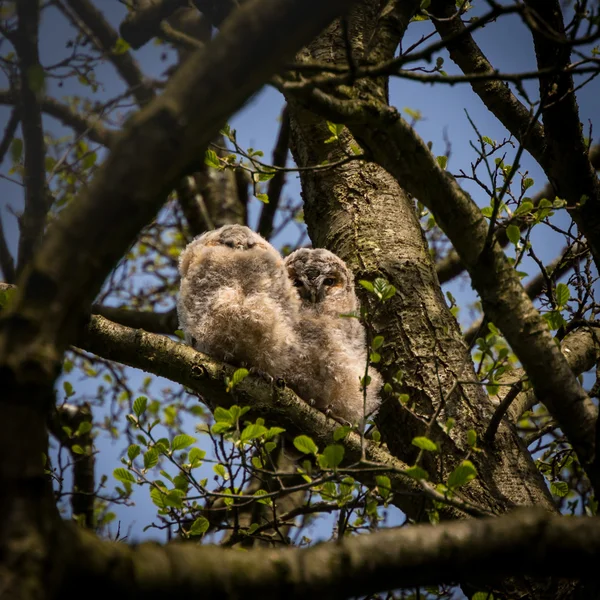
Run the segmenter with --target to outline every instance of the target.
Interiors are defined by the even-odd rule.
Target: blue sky
[[[396,79],[390,83],[390,102],[403,112],[405,108],[421,111],[423,118],[416,125],[416,129],[425,141],[431,141],[434,154],[444,154],[446,147],[445,136],[451,141],[451,157],[447,167],[450,172],[468,171],[475,156],[469,144],[477,139],[467,119],[465,109],[483,134],[499,141],[508,136],[507,132],[466,84],[452,86],[432,85]],[[531,37],[517,16],[509,15],[477,32],[475,38],[494,66],[502,71],[511,73],[535,69],[535,59]],[[240,145],[263,150],[268,161],[277,134],[283,99],[277,91],[267,87],[253,98],[229,123],[237,130]],[[65,44],[73,31],[70,25],[54,7],[45,10],[40,37],[40,54],[43,65],[56,64],[68,54]],[[0,209],[10,247],[16,250],[17,234],[16,220],[8,210],[8,205],[18,212],[22,206],[22,187],[0,177]],[[153,518],[154,509],[145,493],[136,495],[136,506],[131,509],[117,509],[125,529],[132,522],[134,536],[141,536],[141,528]],[[581,119],[586,130],[589,122],[598,123],[600,79],[596,79],[577,94]],[[150,43],[134,54],[144,72],[151,77],[159,77],[171,63],[160,58],[165,49]],[[546,263],[558,254],[563,244],[559,237],[546,227],[537,227],[531,240],[538,254]],[[103,86],[94,97],[98,100],[106,100],[119,94],[125,89],[112,66],[108,63],[97,69],[96,76]],[[124,445],[100,438],[97,445],[101,451],[98,470],[110,474],[118,464],[118,456]],[[71,78],[59,89],[57,80],[47,81],[49,94],[60,99],[73,94],[88,96],[90,91]],[[460,306],[466,306],[475,300],[469,281],[464,277],[445,286],[456,298]],[[126,13],[124,6],[115,0],[95,2],[116,28]],[[547,182],[541,170],[526,152],[522,159],[521,173],[527,171],[535,181],[531,196]],[[411,24],[403,46],[409,46],[432,29],[429,22]],[[300,188],[298,176],[292,173],[288,177],[284,196],[300,200]],[[57,136],[70,132],[51,118],[44,115],[44,127]],[[273,241],[276,246],[296,242],[295,234],[288,228]],[[483,207],[490,202],[474,185],[464,185],[478,203]],[[250,212],[250,224],[255,227],[260,203],[254,199]],[[443,51],[444,69],[450,74],[460,73]],[[10,112],[9,107],[0,106],[0,126],[2,130]],[[524,85],[533,99],[538,96],[535,82],[528,82]],[[536,274],[537,270],[527,258],[522,269]],[[0,174],[7,175],[10,160],[7,156],[0,170]],[[511,163],[516,149],[508,149],[507,162]],[[463,323],[468,321],[468,310],[461,313]],[[2,80],[0,87],[7,88],[7,82]],[[557,222],[565,221],[559,214]],[[194,433],[192,423],[188,433]]]

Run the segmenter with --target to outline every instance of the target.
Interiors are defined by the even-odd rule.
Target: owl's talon
[[[273,385],[274,383],[274,378],[268,373],[256,367],[250,367],[248,370],[251,375],[257,376],[261,378],[266,381],[269,385]]]

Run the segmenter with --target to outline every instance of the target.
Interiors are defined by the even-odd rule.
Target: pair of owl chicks
[[[302,398],[320,410],[355,425],[377,409],[382,382],[379,374],[369,366],[370,383],[367,387],[365,404],[361,380],[364,376],[367,359],[364,328],[357,318],[343,318],[341,314],[356,313],[359,307],[352,274],[343,261],[326,249],[299,249],[284,259],[270,243],[247,227],[239,225],[227,225],[198,237],[187,246],[180,258],[179,267],[181,279],[178,307],[180,326],[188,343],[197,350],[234,365],[254,368],[275,378],[282,378]]]

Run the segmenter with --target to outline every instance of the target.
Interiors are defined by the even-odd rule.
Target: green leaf
[[[265,204],[269,204],[269,198],[267,194],[265,193],[256,193],[255,196],[256,198]]]
[[[139,396],[134,402],[133,406],[133,410],[135,414],[138,418],[146,411],[148,399],[144,396]]]
[[[345,438],[352,429],[350,426],[339,426],[341,427],[337,427],[334,431],[333,436],[334,441],[339,441]]]
[[[285,432],[285,429],[280,427],[272,427],[268,429],[268,430],[265,434],[265,440],[268,440],[273,438]]]
[[[324,460],[325,464],[325,468],[330,468],[334,469],[338,467],[341,463],[343,459],[344,455],[344,447],[338,444],[333,444],[327,446],[323,451],[321,456]]]
[[[513,215],[515,216],[519,216],[529,214],[532,210],[534,206],[532,202],[528,201],[525,201],[521,203],[521,205],[514,211]]]
[[[185,335],[183,331],[179,329],[178,329],[174,331],[174,335],[176,335],[179,339],[184,340],[185,340]]]
[[[467,440],[468,446],[472,448],[476,446],[477,438],[477,433],[475,430],[471,429],[467,431]]]
[[[230,411],[220,406],[215,409],[214,416],[216,422],[221,422],[231,424],[233,424],[235,421]]]
[[[84,435],[90,432],[92,428],[92,424],[91,421],[85,421],[81,422],[78,427],[76,433],[76,435]]]
[[[166,494],[162,490],[155,487],[150,488],[150,496],[153,503],[158,507],[162,509],[167,506],[166,501]]]
[[[525,190],[526,190],[534,185],[534,180],[531,178],[525,178],[522,183],[522,189]]]
[[[384,341],[384,337],[382,336],[376,336],[373,340],[371,344],[372,349],[374,350],[378,350],[382,345]]]
[[[570,291],[568,286],[563,283],[559,283],[556,287],[556,299],[557,303],[560,308],[564,307],[570,298]]]
[[[391,393],[393,391],[393,387],[388,383],[385,383],[384,388],[383,386],[383,391],[387,394]]]
[[[240,435],[240,442],[247,442],[260,437],[268,431],[267,428],[261,425],[255,423],[247,426],[243,430]]]
[[[491,218],[493,211],[492,207],[490,206],[488,206],[483,208],[482,207],[481,211],[484,217],[489,218]]]
[[[427,471],[415,465],[415,466],[410,467],[404,471],[405,474],[414,479],[419,480],[423,479],[428,481],[429,476]]]
[[[186,434],[181,434],[174,437],[171,446],[173,451],[181,450],[195,443],[197,439],[193,437]]]
[[[442,170],[445,170],[446,168],[448,157],[444,155],[443,155],[435,157],[438,164]]]
[[[224,465],[219,463],[213,466],[213,471],[218,475],[225,479],[227,478],[227,474]]]
[[[115,44],[112,49],[113,56],[114,55],[120,55],[126,53],[131,47],[124,39],[120,38],[118,38]]]
[[[372,283],[368,281],[364,280],[360,280],[359,283],[363,288],[372,293],[374,292],[374,287]]]
[[[188,457],[188,461],[192,466],[193,469],[201,465],[199,464],[206,455],[205,451],[195,447],[190,450]]]
[[[376,482],[379,494],[381,495],[384,500],[390,496],[391,492],[391,482],[389,477],[384,475],[377,475],[376,478]]]
[[[563,481],[559,481],[555,482],[551,482],[550,486],[550,490],[553,495],[560,497],[564,497],[568,495],[569,491],[569,487],[567,483]]]
[[[432,452],[438,452],[438,447],[436,443],[428,438],[423,436],[418,436],[412,439],[412,444],[421,449]]]
[[[490,137],[486,136],[482,136],[482,141],[487,144],[493,147],[494,146],[494,142]]]
[[[152,468],[158,464],[159,456],[158,450],[155,448],[150,448],[144,455],[144,468],[148,470]]]
[[[224,422],[218,422],[214,424],[213,424],[211,428],[211,432],[215,435],[219,435],[227,431],[233,427],[233,424]]]
[[[380,362],[381,360],[381,356],[380,354],[376,352],[372,352],[371,354],[370,352],[370,362],[376,364]]]
[[[543,314],[543,317],[546,321],[551,330],[556,330],[566,325],[565,319],[564,319],[559,310],[554,310],[547,313]]]
[[[476,477],[477,473],[475,466],[469,460],[464,460],[449,476],[447,484],[448,488],[455,489],[464,485]]]
[[[73,453],[82,455],[85,454],[85,451],[80,445],[76,444],[74,445],[73,445],[71,449]]]
[[[136,481],[135,476],[131,472],[124,468],[117,468],[113,471],[113,475],[118,481],[135,483]]]
[[[208,149],[205,153],[204,161],[207,166],[212,167],[217,169],[221,169],[221,164],[217,155],[215,151]]]
[[[75,392],[71,383],[67,381],[63,381],[63,386],[66,396],[69,397],[74,396]]]
[[[249,371],[248,370],[244,368],[240,368],[235,371],[231,379],[231,387],[234,387],[240,383],[249,375]]]
[[[275,176],[276,172],[274,171],[272,172],[264,172],[258,173],[258,181],[261,182],[268,181],[272,179]]]
[[[209,526],[209,521],[204,517],[198,517],[194,522],[189,530],[189,534],[193,536],[202,535],[208,530]]]
[[[335,138],[338,138],[344,128],[344,125],[340,124],[335,124],[331,122],[327,121],[326,123],[328,129],[332,134]]]
[[[305,435],[300,435],[295,438],[293,442],[294,445],[297,449],[305,454],[311,454],[316,455],[319,449],[311,438]]]
[[[520,240],[521,233],[519,227],[513,224],[514,225],[509,225],[506,229],[506,234],[509,240],[516,246]]]
[[[141,449],[139,445],[138,445],[133,444],[128,447],[127,454],[129,459],[133,461],[140,453]]]
[[[22,139],[18,138],[13,138],[11,145],[11,156],[13,163],[19,163],[22,156],[23,148],[23,143]]]
[[[495,600],[494,595],[490,592],[477,592],[472,596],[471,600]]]

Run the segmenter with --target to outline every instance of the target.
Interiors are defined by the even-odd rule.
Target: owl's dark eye
[[[293,282],[293,284],[294,286],[299,288],[303,286],[303,284],[301,280],[297,279],[296,278]]]
[[[227,240],[222,243],[228,247],[233,248],[235,247],[235,244],[233,240]]]
[[[331,286],[335,285],[336,281],[334,278],[327,278],[322,282],[327,286]]]

